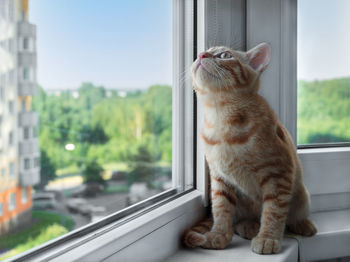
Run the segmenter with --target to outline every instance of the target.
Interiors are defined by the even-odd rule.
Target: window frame
[[[197,14],[194,10],[198,4],[196,0],[187,1],[179,0],[173,0],[173,24],[174,43],[173,64],[173,121],[172,125],[173,131],[173,188],[120,211],[112,214],[101,220],[87,225],[72,231],[64,235],[11,258],[20,261],[31,259],[57,261],[77,259],[83,261],[98,261],[111,255],[119,250],[122,250],[130,244],[141,239],[151,233],[167,226],[174,221],[179,221],[181,227],[169,227],[180,235],[183,229],[203,216],[206,210],[203,204],[203,200],[207,194],[206,180],[198,173],[205,169],[204,155],[201,150],[196,150],[198,133],[196,128],[197,118],[197,108],[196,99],[190,83],[190,73],[188,69],[192,63],[196,53],[197,45],[194,41],[197,32],[196,27]],[[172,249],[170,244],[164,251],[168,254]],[[194,160],[201,159],[200,165]],[[196,214],[192,214],[193,210],[197,210]],[[199,180],[200,185],[196,186]],[[181,219],[186,216],[186,220]]]
[[[154,261],[163,259],[175,252],[180,246],[179,239],[183,230],[205,215],[208,198],[208,171],[199,134],[203,121],[203,113],[201,105],[195,100],[185,106],[195,117],[187,117],[178,120],[184,121],[183,126],[192,125],[196,135],[185,137],[179,127],[173,127],[184,144],[178,146],[184,151],[190,142],[195,148],[185,156],[192,156],[195,166],[182,165],[175,167],[176,172],[183,171],[183,174],[196,171],[195,189],[181,193],[180,196],[165,199],[152,206],[151,210],[140,210],[132,216],[117,220],[118,212],[104,219],[106,225],[86,232],[86,228],[92,228],[94,224],[71,232],[72,237],[68,242],[62,237],[36,248],[36,253],[30,250],[17,257],[21,261],[32,257],[54,261],[70,260],[89,261],[103,260],[108,261],[123,260],[144,254]],[[296,142],[297,92],[296,64],[297,30],[297,1],[293,0],[280,1],[276,0],[257,1],[253,0],[192,0],[197,9],[194,18],[198,24],[195,34],[197,41],[191,57],[213,45],[228,45],[237,49],[246,50],[261,42],[268,42],[272,48],[272,62],[262,76],[262,88],[260,92],[268,101]],[[309,189],[314,206],[313,211],[342,207],[347,203],[338,200],[341,194],[350,192],[350,185],[342,183],[343,188],[337,183],[331,185],[330,191],[324,191],[325,187],[316,181],[329,176],[330,169],[335,171],[340,179],[348,177],[347,168],[350,158],[350,147],[297,150],[304,168],[305,183]],[[174,0],[174,18],[184,22],[184,0]],[[177,57],[174,52],[174,62],[185,70],[187,59]],[[184,24],[174,28],[174,35],[182,32]],[[176,48],[180,50],[186,46],[185,37]],[[176,176],[175,181],[186,181],[186,176]],[[158,244],[163,249],[151,252]],[[177,102],[173,107],[174,112],[181,104]],[[183,156],[178,155],[174,159],[187,159]],[[182,71],[175,71],[173,76],[178,76]],[[177,90],[178,94],[184,94],[184,90]],[[179,86],[181,82],[175,79],[175,83]],[[181,115],[187,111],[180,108]],[[182,189],[186,189],[186,184],[182,183]],[[60,240],[63,245],[55,246]],[[146,201],[157,200],[152,198]],[[185,55],[191,54],[189,50]],[[136,247],[138,252],[134,252]]]

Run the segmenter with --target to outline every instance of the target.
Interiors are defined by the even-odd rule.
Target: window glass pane
[[[9,143],[8,141],[9,146],[13,145],[13,133],[14,132],[10,131],[9,136],[9,141],[8,139]]]
[[[23,80],[29,80],[30,78],[30,72],[29,68],[24,68],[23,71]]]
[[[29,48],[29,40],[26,36],[24,39],[23,37],[23,48],[24,50],[28,50]]]
[[[22,190],[22,198],[21,199],[22,203],[27,203],[28,196],[28,192],[26,187],[23,187]]]
[[[4,83],[4,102],[0,101],[0,107],[6,105],[13,114],[3,116],[2,123],[8,127],[4,142],[11,141],[13,154],[3,159],[10,173],[5,172],[4,179],[13,177],[12,184],[0,190],[0,195],[10,199],[10,193],[16,191],[17,205],[11,204],[14,211],[10,214],[6,205],[4,211],[7,221],[0,220],[0,228],[4,222],[9,225],[8,231],[0,233],[0,260],[24,251],[23,247],[33,247],[88,224],[172,188],[172,81],[173,63],[172,0],[87,1],[83,0],[33,0],[29,2],[28,16],[25,5],[26,1],[18,1],[21,10],[14,12],[16,23],[3,22],[0,27],[1,38],[13,38],[16,57],[0,47],[0,64],[0,74],[8,76],[8,70],[12,70],[18,81],[14,81],[15,87]],[[27,29],[24,36],[16,27],[23,25]],[[9,9],[9,0],[0,0]]]
[[[298,1],[298,124],[298,144],[330,143],[341,142],[350,142],[350,36],[349,32],[350,22],[350,2],[346,0],[310,0],[306,1]]]
[[[9,211],[11,211],[15,209],[16,205],[16,194],[14,193],[10,193],[9,203],[8,207]]]
[[[9,174],[10,178],[14,178],[15,176],[15,164],[12,162],[10,162],[9,167]]]
[[[23,138],[26,139],[24,140],[29,139],[29,128],[28,127],[24,127],[23,130]]]

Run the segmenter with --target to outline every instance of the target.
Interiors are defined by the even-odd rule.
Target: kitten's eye
[[[231,53],[229,52],[223,52],[217,55],[217,57],[219,57],[221,59],[228,59],[233,57]]]

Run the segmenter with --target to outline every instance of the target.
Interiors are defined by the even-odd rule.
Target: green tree
[[[129,163],[129,167],[131,171],[127,176],[128,184],[130,185],[135,182],[145,182],[150,186],[155,175],[156,169],[154,165],[154,157],[149,151],[145,145],[140,145],[137,150],[137,153],[129,157],[130,162]]]
[[[40,155],[41,153],[40,162],[40,182],[34,187],[37,189],[44,189],[44,187],[48,184],[50,180],[54,180],[56,177],[56,171],[55,167],[48,156],[45,150],[41,150]]]
[[[91,161],[87,161],[83,167],[82,173],[84,178],[84,183],[98,183],[104,185],[106,184],[106,182],[103,178],[102,175],[104,170],[102,166],[97,163],[97,161],[93,160],[89,160]]]

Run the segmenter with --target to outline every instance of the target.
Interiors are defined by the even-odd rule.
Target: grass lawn
[[[81,173],[80,172],[80,171],[79,167],[78,167],[74,165],[72,166],[70,166],[56,170],[56,174],[58,177],[62,175],[71,174]]]
[[[130,190],[129,189],[128,185],[112,185],[114,186],[109,185],[105,188],[103,193],[106,194],[122,193],[126,193]]]
[[[0,247],[9,250],[9,251],[0,256],[0,261],[18,254],[52,239],[66,233],[71,230],[74,226],[74,221],[68,216],[62,215],[58,213],[46,211],[32,211],[32,217],[36,222],[30,226],[16,233],[10,234],[0,238]]]

